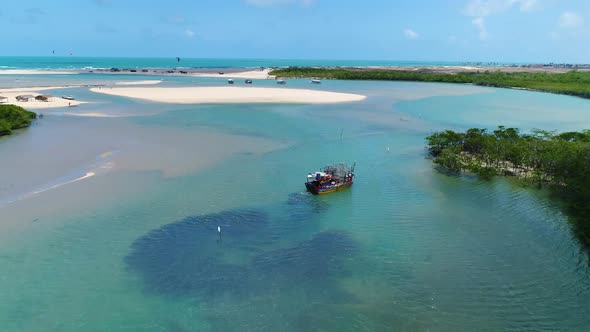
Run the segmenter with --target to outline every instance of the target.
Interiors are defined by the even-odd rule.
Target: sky
[[[0,9],[0,55],[51,55],[52,49],[59,55],[90,56],[217,58],[401,60],[420,61],[549,62],[590,63],[590,0],[316,0],[50,0],[4,1]]]

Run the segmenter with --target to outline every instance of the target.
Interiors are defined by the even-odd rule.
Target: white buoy
[[[390,151],[390,147],[388,145],[387,150],[388,153]]]
[[[218,235],[218,243],[221,243],[222,242],[221,227],[219,226],[217,227]]]

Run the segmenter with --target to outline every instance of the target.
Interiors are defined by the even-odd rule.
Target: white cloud
[[[482,17],[477,17],[472,20],[472,24],[475,26],[479,33],[479,39],[482,40],[487,40],[489,36],[487,30],[485,23],[485,19]]]
[[[246,4],[258,7],[269,7],[283,5],[287,5],[291,4],[300,5],[305,7],[310,6],[315,3],[316,0],[243,0]]]
[[[195,36],[195,32],[190,29],[186,29],[184,32],[187,37],[190,38],[194,37]]]
[[[420,35],[418,33],[411,29],[408,28],[403,31],[404,35],[407,39],[411,39],[411,40],[419,38]]]
[[[538,8],[540,4],[539,0],[470,0],[463,10],[463,15],[474,17],[485,17],[501,13],[510,10],[513,6],[518,6],[520,11],[524,12],[528,12]]]
[[[566,29],[578,28],[583,26],[584,24],[584,19],[579,15],[573,12],[565,12],[560,15],[559,20],[559,27]]]
[[[520,10],[524,12],[528,12],[536,9],[539,8],[540,4],[539,1],[535,0],[524,0],[520,1]]]
[[[462,11],[463,15],[473,17],[472,23],[478,31],[479,39],[482,40],[486,40],[490,37],[486,27],[486,18],[495,15],[511,10],[513,7],[517,6],[521,12],[529,12],[540,7],[540,0],[470,0]]]

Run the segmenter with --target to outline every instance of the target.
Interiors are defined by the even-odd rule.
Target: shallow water
[[[46,168],[30,179],[36,168],[11,167],[9,177],[16,186],[28,182],[29,188],[3,190],[5,199],[82,169],[106,148],[119,152],[110,157],[115,166],[92,178],[67,185],[0,207],[3,234],[0,249],[0,282],[0,328],[7,331],[102,331],[106,330],[191,331],[361,331],[406,330],[410,331],[585,330],[590,322],[590,290],[588,258],[571,233],[561,207],[542,192],[517,186],[506,180],[482,181],[476,178],[445,175],[432,167],[423,150],[424,136],[435,128],[495,127],[498,123],[526,128],[570,130],[590,127],[587,101],[576,98],[508,90],[432,84],[334,81],[314,88],[370,94],[368,99],[359,103],[322,106],[292,105],[163,105],[99,96],[90,109],[138,115],[133,117],[102,119],[65,117],[57,111],[23,133],[0,141],[0,154],[24,162],[23,155]],[[319,197],[304,194],[304,174],[328,163],[357,160],[357,179],[350,190]],[[141,156],[141,163],[119,168],[125,155]],[[303,81],[289,82],[289,86],[309,85]],[[173,165],[183,171],[165,173]],[[167,84],[188,84],[181,79]],[[195,160],[211,160],[203,166]]]

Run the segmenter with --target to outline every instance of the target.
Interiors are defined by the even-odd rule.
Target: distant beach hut
[[[46,95],[39,95],[34,98],[38,101],[47,102],[52,101],[53,96],[44,94]]]
[[[6,103],[8,102],[8,98],[3,96],[0,96],[0,103]]]
[[[16,95],[16,100],[22,102],[26,102],[33,101],[35,100],[35,96],[31,95],[18,95],[17,97]]]

